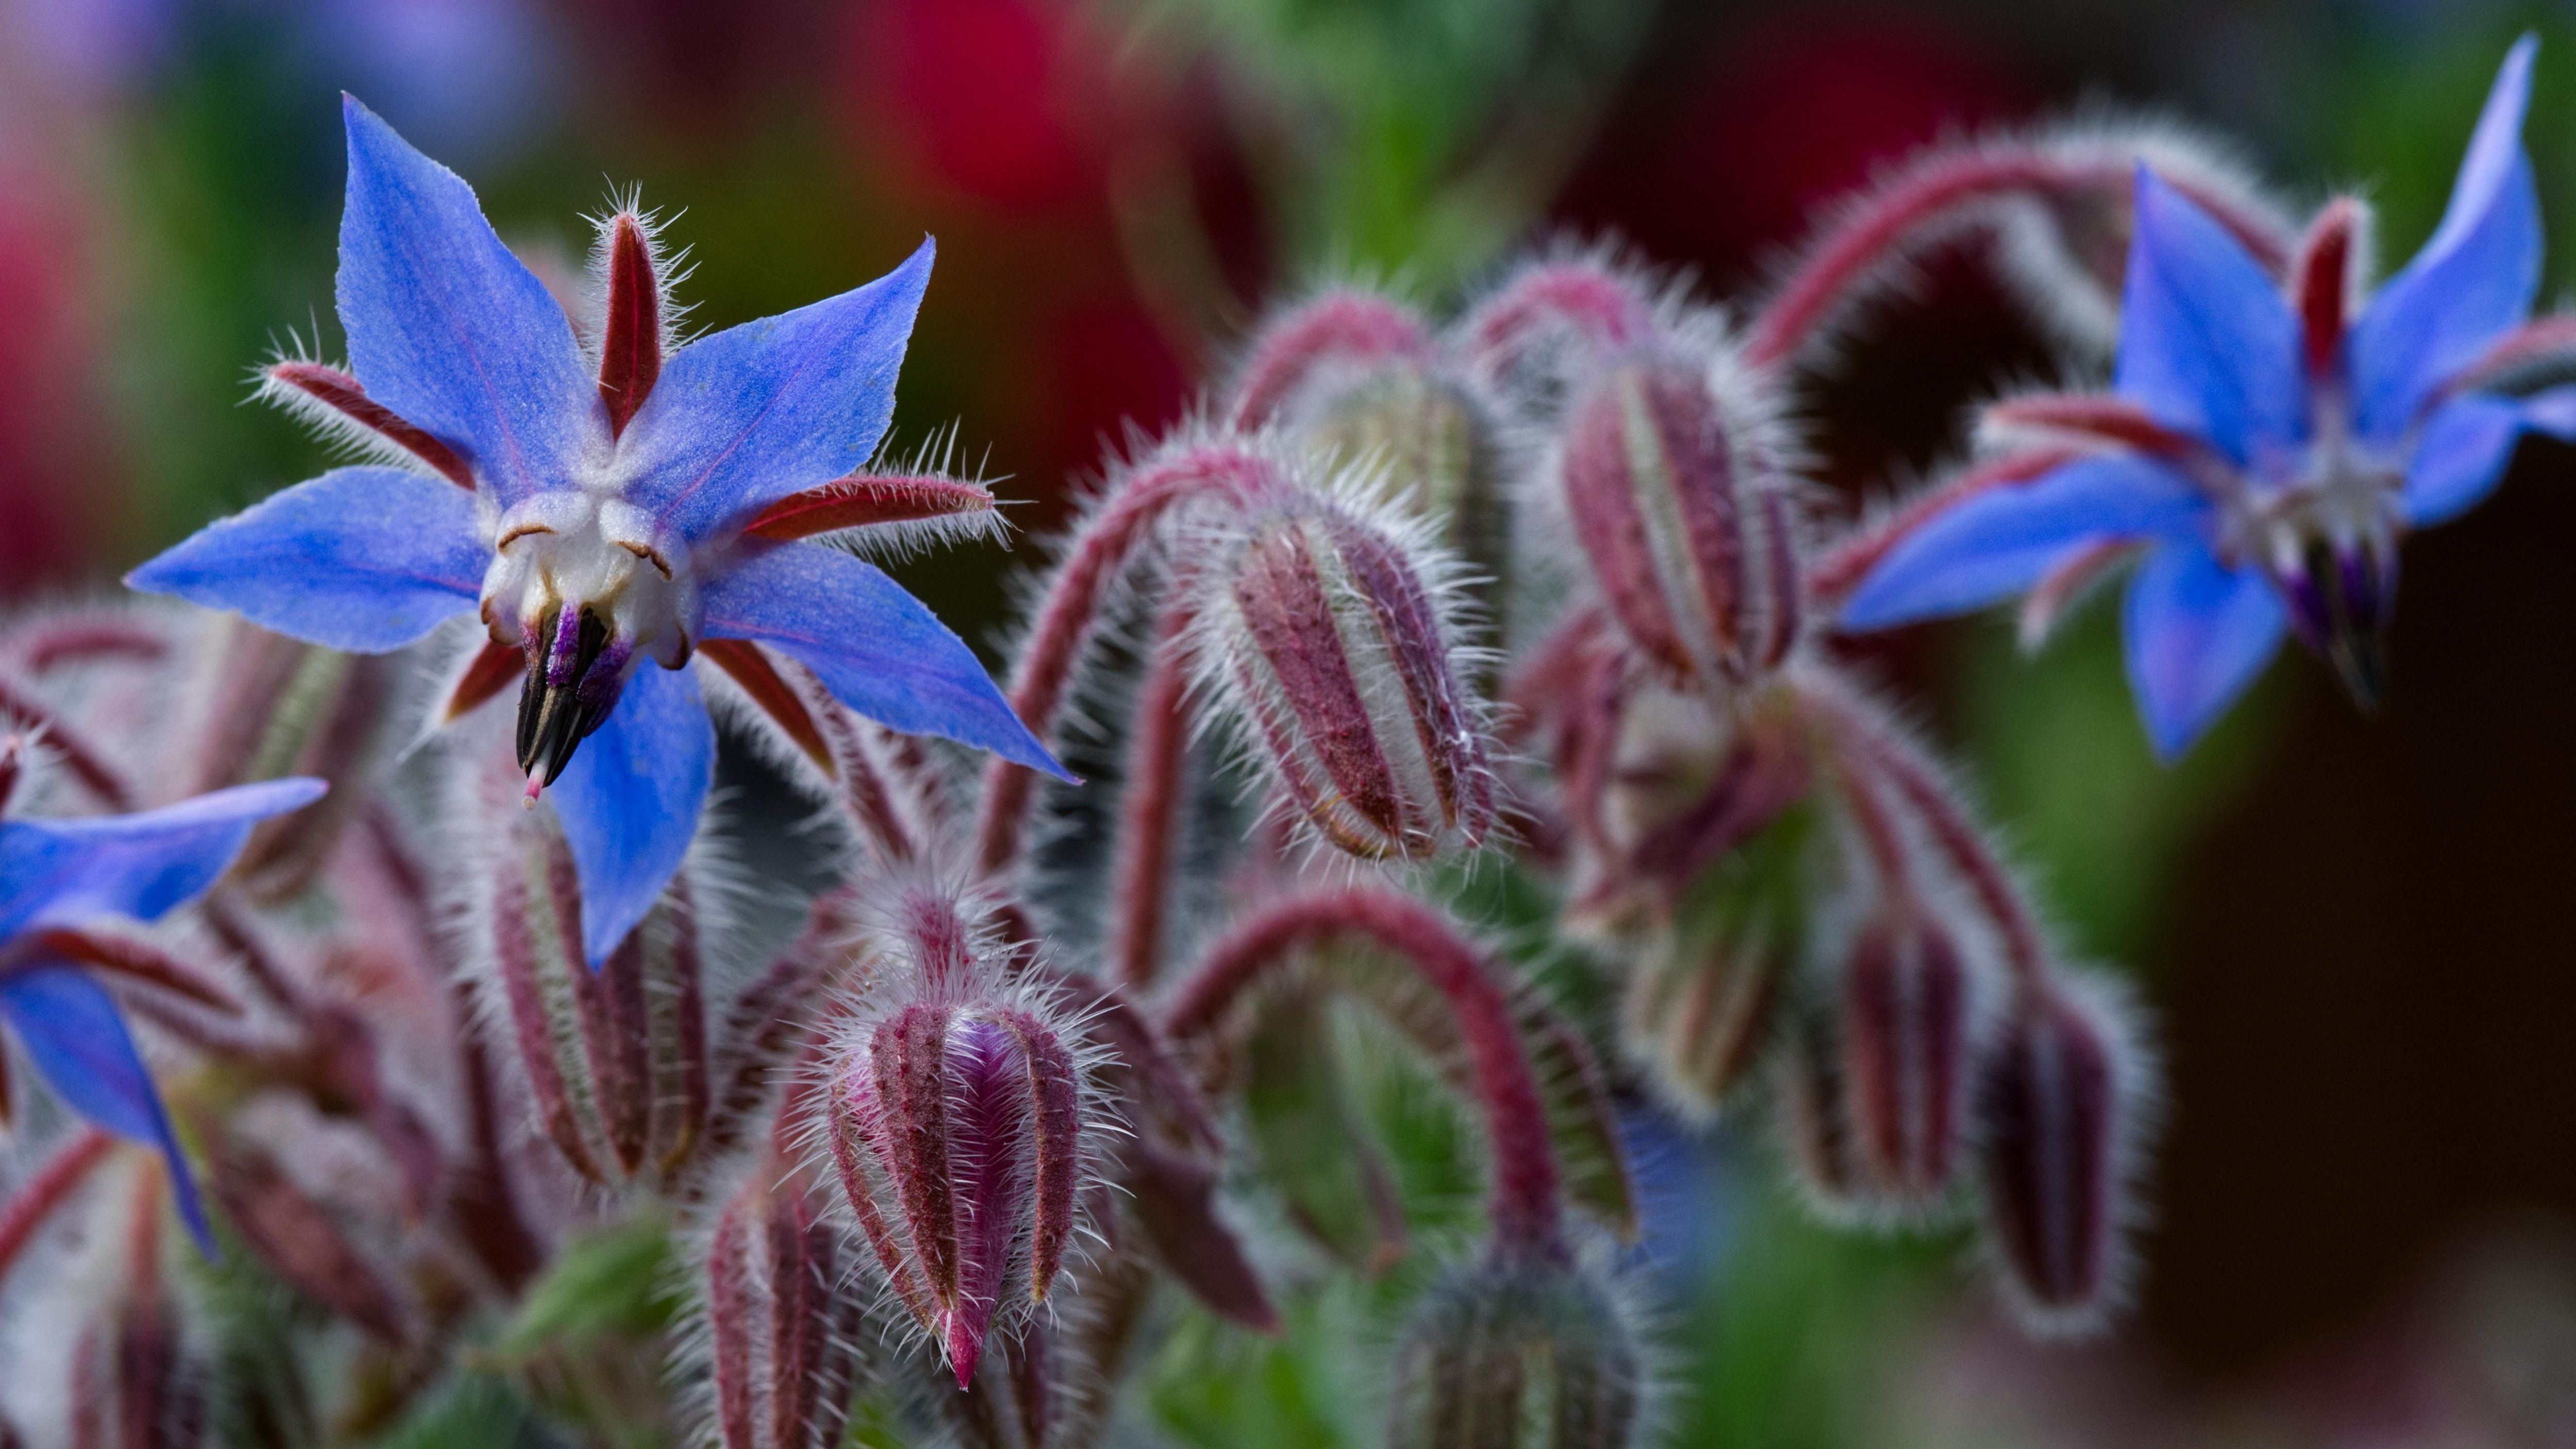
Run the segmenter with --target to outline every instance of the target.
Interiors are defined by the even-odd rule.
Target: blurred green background
[[[335,91],[350,89],[475,182],[504,235],[542,265],[580,266],[586,210],[633,182],[690,253],[694,325],[719,328],[859,284],[935,233],[941,258],[902,384],[898,445],[949,427],[1040,532],[1109,444],[1178,418],[1268,301],[1326,275],[1379,278],[1436,307],[1551,228],[1622,237],[1724,296],[1746,296],[1818,205],[1921,142],[2094,106],[2150,108],[2214,129],[2302,204],[2356,184],[2378,205],[2384,263],[2429,234],[2493,64],[2522,28],[2545,36],[2529,138],[2552,221],[2576,218],[2576,10],[2492,4],[2037,0],[1844,6],[1557,0],[0,0],[0,595],[92,587],[200,523],[324,465],[288,419],[245,404],[247,369],[297,334],[336,354],[330,290],[340,168]],[[2571,1442],[2576,1374],[2566,1221],[2576,1210],[2576,657],[2565,626],[2576,456],[2533,442],[2495,504],[2410,546],[2394,705],[2364,721],[2294,657],[2180,770],[2155,768],[2130,713],[2107,611],[2092,609],[2034,661],[1990,618],[1873,642],[1868,658],[1953,743],[2083,954],[2130,968],[2163,1021],[2171,1087],[2140,1310],[2109,1345],[2029,1349],[1996,1330],[1951,1240],[1869,1242],[1808,1226],[1749,1140],[1698,1144],[1640,1125],[1659,1214],[1637,1277],[1674,1331],[1675,1441],[1790,1445],[2170,1441]],[[2040,339],[1966,257],[1942,257],[1809,395],[1812,438],[1847,502],[1919,474],[1952,450],[1971,402],[2056,368]],[[1355,1432],[1321,1362],[1351,1349],[1366,1305],[1325,1296],[1282,1348],[1185,1333],[1160,1371],[1153,1409],[1174,1435],[1208,1445],[1329,1443]],[[999,552],[918,562],[910,581],[970,637],[1006,623]]]

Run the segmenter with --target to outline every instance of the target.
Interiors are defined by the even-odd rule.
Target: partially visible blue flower
[[[212,1245],[200,1203],[159,1094],[112,999],[102,986],[48,937],[120,916],[151,922],[202,894],[231,866],[257,822],[306,806],[325,792],[320,780],[291,778],[219,790],[163,809],[117,817],[0,821],[0,1015],[15,1032],[29,1059],[64,1103],[104,1129],[162,1152],[180,1213],[201,1244]]]
[[[2129,674],[2153,746],[2168,761],[2182,753],[2260,673],[2288,629],[2327,658],[2365,706],[2381,689],[2381,639],[2394,597],[2399,537],[2466,511],[2496,486],[2525,427],[2564,432],[2575,399],[2554,392],[2521,399],[2478,390],[2522,332],[2540,278],[2542,243],[2533,175],[2519,138],[2537,42],[2528,36],[2508,54],[2486,103],[2440,226],[2423,251],[2357,308],[2362,211],[2341,200],[2319,214],[2285,286],[2267,273],[2236,235],[2151,171],[2140,167],[2113,396],[2035,396],[1998,405],[1990,421],[2077,444],[2069,460],[2025,481],[1965,491],[1893,544],[1844,605],[1841,626],[1864,631],[1971,609],[2028,592],[2041,610],[2105,567],[2137,556],[2123,614]]]
[[[824,497],[874,453],[892,409],[894,381],[932,260],[928,242],[895,273],[838,297],[669,348],[661,269],[647,222],[625,211],[602,227],[606,314],[585,343],[547,289],[498,241],[468,186],[351,99],[345,106],[349,167],[337,294],[354,376],[301,361],[270,369],[271,392],[365,436],[408,467],[339,468],[212,526],[133,573],[133,586],[239,612],[264,627],[329,647],[372,653],[408,646],[449,616],[479,607],[493,644],[526,657],[518,742],[531,800],[548,785],[581,880],[584,950],[595,967],[630,933],[682,864],[710,785],[715,735],[690,662],[708,641],[754,640],[799,659],[849,708],[901,731],[940,735],[1060,775],[1061,768],[1016,716],[968,646],[880,570],[847,552],[796,537],[825,524],[778,519],[778,508]]]

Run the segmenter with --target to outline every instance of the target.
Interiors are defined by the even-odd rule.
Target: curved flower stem
[[[1497,1247],[1508,1253],[1551,1259],[1565,1254],[1558,1173],[1542,1101],[1511,1004],[1485,953],[1463,938],[1447,918],[1429,906],[1390,891],[1359,887],[1285,899],[1251,913],[1214,946],[1165,1011],[1165,1032],[1176,1041],[1211,1031],[1241,994],[1270,971],[1288,963],[1299,948],[1336,937],[1356,937],[1375,943],[1409,964],[1447,1001],[1467,1051],[1492,1151],[1492,1229]]]
[[[1801,262],[1754,318],[1747,356],[1758,365],[1783,365],[1797,358],[1851,298],[1854,290],[1889,260],[1939,228],[1955,224],[1965,209],[2015,195],[2070,196],[2090,191],[2124,196],[2136,159],[2133,155],[2068,156],[2025,144],[1932,154],[1865,198],[1807,247]],[[2294,244],[2271,222],[2207,188],[2169,177],[2276,273],[2288,264]]]
[[[1097,623],[1101,604],[1122,567],[1176,508],[1204,498],[1253,495],[1272,485],[1272,463],[1246,448],[1224,444],[1189,450],[1135,472],[1083,526],[1042,600],[1030,638],[1021,651],[1010,691],[1011,705],[1040,739],[1050,736],[1065,700],[1073,670]],[[1000,874],[1018,857],[1036,777],[1027,767],[996,759],[989,767],[976,833],[976,862],[985,874]]]
[[[1847,770],[1874,769],[1922,821],[1934,845],[1999,934],[2017,988],[2026,997],[2047,990],[2050,955],[2042,929],[2004,865],[1931,762],[1897,731],[1862,705],[1825,690],[1807,688],[1800,695],[1842,746]]]
[[[1176,608],[1168,611],[1158,633],[1159,641],[1136,701],[1118,830],[1112,890],[1110,961],[1117,980],[1134,990],[1149,987],[1161,964],[1170,894],[1172,856],[1178,832],[1190,729],[1187,664],[1180,643],[1189,626],[1189,612]]]

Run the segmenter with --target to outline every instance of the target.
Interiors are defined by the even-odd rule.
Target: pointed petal
[[[873,454],[891,415],[896,377],[931,266],[934,247],[928,241],[901,267],[874,282],[822,302],[697,339],[673,355],[622,439],[619,466],[635,468],[626,494],[670,536],[696,542],[782,498],[858,469]]]
[[[648,662],[636,671],[608,719],[581,746],[550,792],[581,882],[583,949],[594,971],[645,916],[684,862],[711,783],[716,737],[694,675],[687,669],[667,670]]]
[[[0,1016],[10,1023],[40,1074],[69,1107],[110,1132],[163,1152],[179,1212],[201,1247],[211,1255],[214,1248],[192,1175],[171,1128],[159,1094],[110,995],[76,967],[41,961],[0,975]]]
[[[2497,338],[2526,319],[2540,281],[2542,256],[2541,221],[2532,171],[2520,139],[2537,39],[2526,34],[2503,62],[2468,148],[2443,220],[2431,240],[2372,300],[2354,326],[2351,341],[2358,428],[2367,437],[2385,439],[2401,436],[2438,385],[2479,358]]]
[[[2171,469],[2142,456],[2123,453],[2078,459],[2025,484],[1999,486],[1974,495],[1925,523],[1883,556],[1841,611],[1842,628],[1863,631],[1973,610],[2023,592],[2069,555],[2111,538],[2185,534],[2203,519],[2208,504]]]
[[[230,787],[159,810],[119,816],[38,820],[21,819],[0,823],[0,941],[34,928],[76,924],[106,914],[153,920],[204,892],[231,865],[257,821],[302,807],[325,793],[322,781],[298,777]]]
[[[337,301],[354,371],[373,400],[462,452],[505,508],[540,489],[567,486],[576,462],[605,455],[606,417],[561,306],[493,232],[467,182],[415,149],[352,97],[344,101],[349,174],[341,230]]]
[[[216,522],[132,572],[125,581],[134,588],[240,614],[263,627],[326,647],[365,653],[386,652],[414,642],[441,621],[474,605],[493,554],[472,495],[441,481],[392,467],[344,467],[277,493],[242,513]]]
[[[704,626],[709,636],[755,639],[775,645],[811,667],[835,696],[851,708],[898,731],[936,735],[1000,754],[1010,760],[1071,779],[1019,719],[972,650],[920,603],[870,563],[821,545],[794,543],[759,549],[705,585]]]
[[[2156,551],[2144,562],[2128,591],[2124,615],[2128,672],[2140,712],[2159,758],[2172,763],[2244,691],[2276,651],[2286,627],[2286,612],[2272,583],[2257,568],[2228,569],[2203,546],[2176,542]]]
[[[2115,387],[2166,426],[2203,437],[2241,463],[2258,445],[2291,441],[2302,427],[2304,395],[2299,324],[2280,287],[2232,234],[2188,198],[2141,165],[2137,179],[2135,230],[2127,266]]]
[[[2540,427],[2549,409],[2542,396],[2522,401],[2486,395],[2461,397],[2442,406],[2429,419],[2409,469],[2401,500],[2410,527],[2427,527],[2454,518],[2482,501],[2497,485],[2509,465],[2526,421]],[[2576,389],[2561,390],[2576,398]]]

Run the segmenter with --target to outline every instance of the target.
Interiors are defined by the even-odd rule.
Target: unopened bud
[[[1060,1019],[1052,1000],[1004,984],[997,951],[951,895],[919,887],[907,891],[883,928],[890,957],[884,1001],[845,1031],[834,1058],[826,1108],[830,1149],[849,1203],[897,1297],[941,1346],[962,1388],[970,1382],[996,1315],[1045,1301],[1070,1245],[1078,1199],[1089,1174],[1090,1105],[1081,1037]]]
[[[1824,1003],[1800,998],[1784,1009],[1774,1061],[1774,1106],[1777,1130],[1789,1164],[1810,1208],[1828,1222],[1844,1224],[1862,1220],[1869,1205],[1868,1187],[1854,1131],[1848,1117],[1837,1015]]]
[[[1233,426],[1248,431],[1288,419],[1312,404],[1315,393],[1337,389],[1353,379],[1388,365],[1422,361],[1433,350],[1431,337],[1416,313],[1390,299],[1354,291],[1330,291],[1290,310],[1264,326],[1252,346],[1231,389]]]
[[[758,1158],[720,1210],[706,1242],[702,1287],[715,1400],[717,1441],[724,1449],[829,1449],[839,1444],[856,1362],[860,1301],[840,1285],[840,1243],[799,1175],[766,1153]]]
[[[2098,1328],[2124,1288],[2127,1174],[2148,1079],[2118,1005],[2105,992],[2062,982],[2018,1010],[1984,1057],[1976,1094],[1984,1202],[1991,1252],[2009,1300],[2034,1331],[2073,1335]]]
[[[1893,905],[1863,929],[1844,965],[1841,980],[1843,1084],[1855,1155],[1879,1195],[1893,1205],[1919,1209],[1935,1203],[1949,1187],[1962,1146],[1976,983],[1953,938],[1911,905]]]
[[[1769,823],[1693,882],[1630,976],[1622,1036],[1629,1054],[1649,1067],[1662,1098],[1692,1120],[1710,1120],[1760,1059],[1771,1039],[1778,1008],[1805,951],[1813,813],[1793,808]]]
[[[1771,662],[1769,615],[1793,606],[1794,588],[1774,589],[1772,575],[1795,567],[1788,547],[1773,547],[1772,532],[1787,527],[1786,513],[1765,503],[1778,471],[1748,406],[1720,399],[1705,368],[1681,357],[1640,354],[1614,365],[1571,402],[1564,430],[1559,476],[1570,523],[1608,608],[1640,654],[1675,684],[1702,689]]]
[[[1621,1449],[1633,1441],[1646,1389],[1637,1334],[1610,1287],[1594,1275],[1557,1261],[1497,1258],[1455,1271],[1426,1294],[1396,1353],[1388,1442],[1392,1449]]]
[[[1420,858],[1482,841],[1494,815],[1481,709],[1463,685],[1456,626],[1444,614],[1441,559],[1397,521],[1370,518],[1345,501],[1299,495],[1254,515],[1222,540],[1227,554],[1210,572],[1198,658],[1259,740],[1285,795],[1332,845],[1361,858]]]
[[[408,1312],[398,1295],[328,1212],[306,1192],[262,1145],[225,1133],[218,1137],[210,1189],[237,1233],[266,1267],[286,1284],[387,1345],[404,1342]]]
[[[567,1162],[584,1177],[606,1184],[646,1175],[667,1179],[687,1165],[700,1142],[711,1104],[697,922],[687,875],[678,877],[643,922],[595,973],[587,968],[582,947],[578,880],[566,843],[539,817],[512,811],[503,829],[512,842],[495,864],[490,929],[497,975],[539,1121]]]
[[[1646,340],[1656,327],[1652,282],[1596,258],[1574,258],[1533,263],[1513,276],[1458,323],[1456,344],[1471,372],[1525,422],[1542,427],[1551,425],[1581,382],[1609,358]]]

